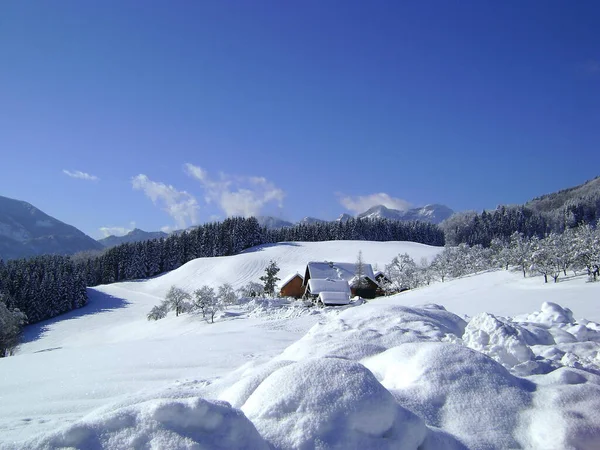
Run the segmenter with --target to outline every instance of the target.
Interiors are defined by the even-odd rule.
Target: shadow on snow
[[[281,242],[277,243],[265,244],[253,247],[247,249],[242,251],[240,254],[243,254],[263,251],[268,248],[275,247],[287,246],[296,247],[300,247],[300,245],[296,243],[292,242]]]
[[[21,338],[21,343],[27,343],[39,340],[52,324],[61,321],[77,319],[81,317],[110,311],[126,307],[129,303],[128,301],[87,287],[88,300],[88,304],[80,308],[65,313],[50,319],[33,324],[25,326]]]

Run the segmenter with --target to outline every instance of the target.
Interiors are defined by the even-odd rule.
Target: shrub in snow
[[[264,295],[264,286],[259,283],[254,282],[250,282],[238,289],[238,293],[240,297],[245,298],[249,298],[260,297]]]
[[[391,395],[364,366],[356,362],[334,358],[323,358],[307,360],[287,366],[275,371],[260,384],[244,404],[242,410],[254,424],[260,433],[270,444],[279,449],[304,449],[315,448],[348,449],[372,448],[383,449],[417,449],[423,442],[428,431],[423,421],[409,411],[399,406]]]
[[[45,438],[29,442],[28,448],[124,449],[195,449],[227,450],[232,449],[267,450],[268,446],[258,433],[256,429],[240,410],[233,409],[227,402],[210,401],[199,398],[188,398],[184,399],[156,399],[102,413],[94,413]]]
[[[167,316],[168,310],[168,306],[166,302],[162,302],[161,304],[154,306],[148,314],[147,316],[148,320],[159,320]]]

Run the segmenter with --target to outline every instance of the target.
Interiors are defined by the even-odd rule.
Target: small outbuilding
[[[351,294],[349,284],[344,280],[337,280],[328,278],[326,279],[312,279],[308,281],[304,294],[306,298],[311,298],[315,301],[321,292],[336,292],[344,294],[349,299]]]
[[[350,298],[346,293],[342,292],[320,292],[317,298],[317,304],[325,306],[330,305],[335,305],[337,306],[342,305],[346,305],[350,303]]]
[[[299,273],[295,273],[285,278],[279,283],[280,287],[280,297],[286,297],[301,298],[305,291],[303,284],[304,279]]]

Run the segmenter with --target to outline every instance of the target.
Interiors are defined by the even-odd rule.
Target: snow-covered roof
[[[384,275],[385,274],[381,271],[378,271],[374,273],[374,277],[376,278],[380,276],[380,275]]]
[[[311,278],[308,282],[308,287],[311,294],[316,295],[322,292],[340,292],[350,296],[350,288],[347,281],[343,280],[323,279],[319,279]]]
[[[308,268],[311,279],[326,279],[326,278],[349,281],[353,279],[356,275],[356,263],[328,262],[308,262]],[[365,263],[363,266],[364,276],[375,280],[372,267],[371,265]]]
[[[305,278],[303,276],[296,272],[296,273],[290,275],[286,277],[279,281],[278,285],[282,288],[295,278],[296,276],[300,277],[301,281],[302,280]]]
[[[319,292],[319,299],[326,305],[344,305],[350,303],[350,299],[348,294],[343,292]]]

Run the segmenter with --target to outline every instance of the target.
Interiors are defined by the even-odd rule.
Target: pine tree
[[[264,284],[264,290],[265,294],[273,296],[275,292],[275,288],[276,284],[280,279],[276,276],[280,270],[275,261],[271,260],[269,266],[265,270],[265,275],[259,278]]]

